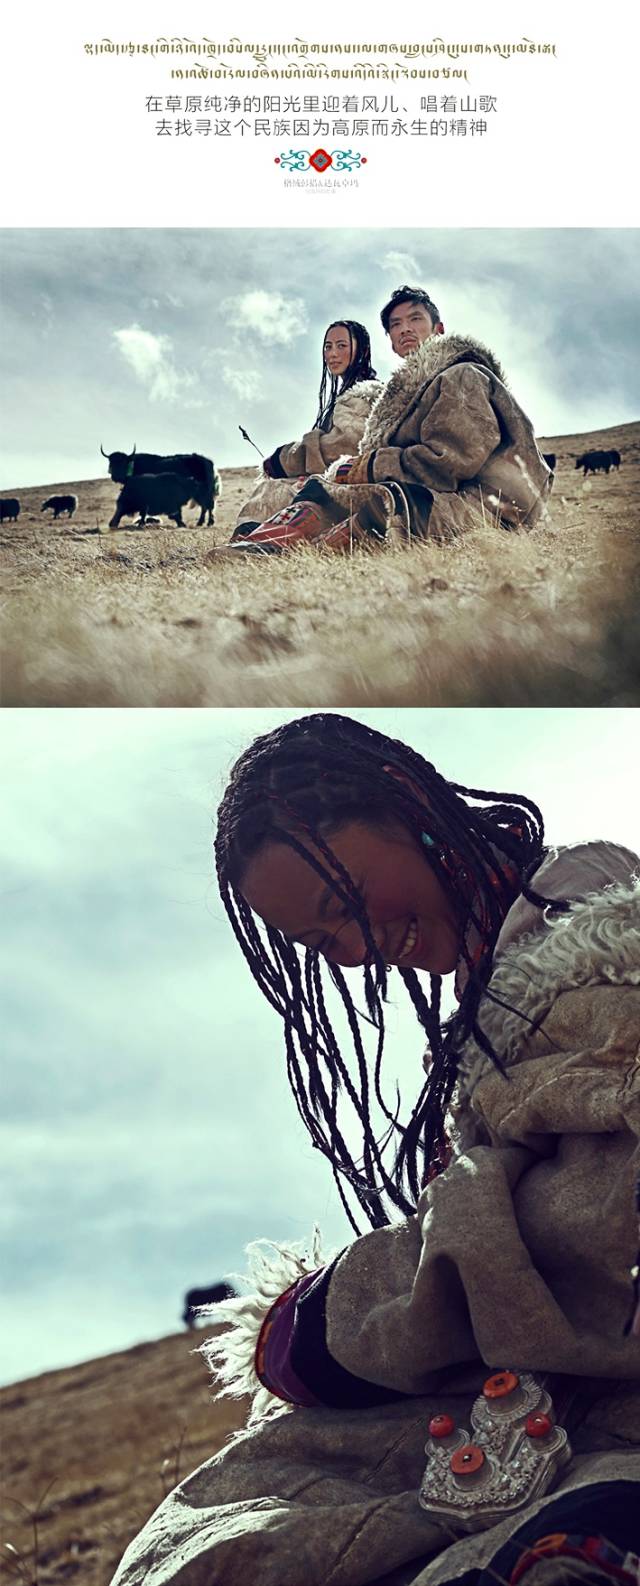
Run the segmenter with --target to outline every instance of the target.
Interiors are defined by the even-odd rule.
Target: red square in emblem
[[[317,149],[310,157],[309,164],[320,174],[327,170],[332,164],[332,158],[324,149]]]

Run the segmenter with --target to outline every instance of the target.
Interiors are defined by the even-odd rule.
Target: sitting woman
[[[322,475],[327,466],[344,455],[351,455],[357,451],[372,407],[384,388],[372,367],[370,339],[366,328],[355,320],[334,321],[328,328],[323,339],[323,369],[315,426],[303,435],[301,440],[279,446],[262,464],[262,476],[256,488],[241,509],[232,539],[244,538],[271,516],[289,505],[308,475]]]
[[[640,1461],[640,1356],[635,1195],[640,1127],[640,890],[637,855],[609,841],[548,848],[541,813],[528,797],[452,784],[414,749],[350,718],[331,713],[295,718],[256,740],[237,762],[219,811],[215,858],[222,900],[253,977],[284,1022],[287,1071],[300,1116],[330,1167],[356,1232],[362,1219],[372,1226],[333,1259],[295,1245],[255,1250],[252,1294],[217,1305],[214,1319],[234,1324],[202,1347],[228,1391],[255,1395],[248,1427],[169,1495],[128,1550],[115,1579],[118,1586],[245,1586],[446,1586],[637,1583]],[[427,1041],[425,1068],[404,1118],[394,1073],[385,1094],[385,1009],[392,972],[406,991]],[[453,974],[458,1011],[441,1020],[441,977]]]

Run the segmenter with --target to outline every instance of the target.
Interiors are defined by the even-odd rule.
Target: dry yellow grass
[[[23,509],[18,525],[3,525],[0,544],[4,594],[1,698],[4,705],[131,706],[223,706],[636,704],[640,696],[635,593],[630,592],[640,562],[640,423],[539,442],[560,459],[552,501],[552,525],[526,535],[507,534],[490,524],[450,546],[392,547],[340,557],[306,548],[281,558],[206,561],[213,543],[225,543],[252,478],[252,468],[223,471],[224,491],[215,530],[165,527],[97,533],[111,515],[117,488],[105,480],[55,487],[77,493],[81,504],[73,522],[45,523],[38,508],[51,487],[18,491]],[[624,459],[620,472],[583,478],[574,468],[575,454],[592,447],[618,447]]]
[[[0,1579],[30,1586],[60,1586],[64,1581],[83,1586],[107,1586],[126,1545],[175,1482],[214,1454],[245,1417],[245,1404],[212,1403],[212,1383],[202,1359],[192,1353],[196,1342],[207,1334],[182,1334],[67,1369],[49,1373],[0,1390],[0,1412],[3,1427],[0,1503],[2,1519],[2,1556]],[[29,1516],[37,1513],[37,1537]]]

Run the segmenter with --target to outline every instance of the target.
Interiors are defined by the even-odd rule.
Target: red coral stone
[[[450,1468],[455,1475],[469,1475],[474,1474],[485,1464],[485,1456],[482,1449],[472,1443],[468,1443],[455,1451],[450,1459]]]
[[[548,1415],[542,1412],[533,1412],[527,1418],[525,1424],[525,1429],[528,1436],[534,1438],[539,1438],[547,1435],[553,1429],[553,1423]]]
[[[443,1413],[435,1415],[431,1418],[428,1424],[428,1429],[430,1436],[436,1439],[440,1439],[450,1435],[455,1431],[455,1423],[451,1416]]]
[[[519,1378],[515,1373],[508,1371],[502,1371],[495,1374],[485,1381],[483,1388],[483,1396],[488,1399],[505,1398],[519,1386]]]

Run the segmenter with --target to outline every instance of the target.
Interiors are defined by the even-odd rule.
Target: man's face
[[[428,311],[422,303],[404,302],[393,308],[389,320],[389,335],[394,352],[404,359],[423,342],[434,334],[435,327]]]

